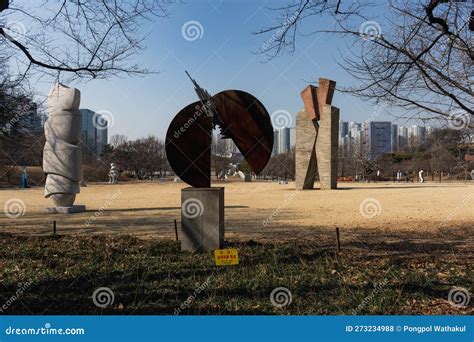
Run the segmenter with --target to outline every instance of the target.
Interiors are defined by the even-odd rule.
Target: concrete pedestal
[[[225,230],[224,221],[224,187],[202,188],[195,188],[189,187],[181,190],[181,220],[182,224],[181,245],[181,250],[193,252],[219,249],[223,247]]]
[[[63,207],[50,207],[45,209],[46,214],[47,213],[56,214],[69,214],[83,212],[87,211],[85,205],[71,205],[73,206]]]

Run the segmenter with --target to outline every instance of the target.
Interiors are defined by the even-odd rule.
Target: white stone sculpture
[[[424,182],[423,173],[425,171],[421,170],[419,172],[419,182],[423,183]]]
[[[74,88],[70,88],[61,84],[56,84],[50,91],[48,95],[48,118],[44,126],[46,142],[44,147],[43,160],[43,171],[47,175],[44,196],[52,199],[56,208],[49,208],[47,211],[68,213],[86,210],[84,206],[73,206],[76,196],[80,192],[81,170],[82,157],[79,143],[81,135],[82,121],[82,116],[79,110],[80,100],[80,91]]]
[[[118,182],[118,170],[115,163],[111,163],[110,165],[111,167],[109,173],[109,184],[114,184]]]

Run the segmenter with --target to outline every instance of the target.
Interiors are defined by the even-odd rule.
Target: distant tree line
[[[402,172],[405,178],[410,180],[416,177],[418,171],[423,170],[430,180],[454,179],[465,179],[466,172],[474,168],[474,163],[464,161],[465,154],[474,154],[474,130],[467,128],[462,130],[442,129],[435,130],[429,135],[424,143],[413,145],[401,151],[386,153],[375,159],[369,159],[367,152],[356,143],[351,147],[352,153],[342,153],[341,148],[339,154],[338,172],[339,176],[354,179],[358,176],[365,180],[376,180],[378,171],[380,171],[379,179],[394,179],[398,171]]]
[[[115,163],[121,172],[131,177],[139,179],[149,179],[157,176],[162,177],[166,175],[170,168],[166,158],[165,145],[163,141],[153,135],[146,138],[141,138],[134,140],[129,140],[125,135],[115,135],[111,137],[110,144],[106,146],[99,162],[105,167],[107,172],[110,167],[110,163]]]
[[[279,179],[294,180],[295,176],[295,148],[293,147],[287,152],[282,154],[278,154],[272,155],[265,168],[261,173],[261,177],[267,179]]]
[[[12,181],[12,177],[17,170],[17,166],[34,166],[41,165],[44,140],[44,136],[42,130],[36,130],[38,121],[43,120],[39,116],[37,103],[33,102],[33,97],[21,79],[12,78],[8,70],[7,63],[7,58],[2,58],[0,54],[0,179],[9,183]]]

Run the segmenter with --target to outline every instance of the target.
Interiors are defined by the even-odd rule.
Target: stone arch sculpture
[[[300,95],[304,103],[304,108],[296,115],[296,132],[295,181],[297,189],[313,189],[316,176],[319,175],[320,182],[320,186],[322,190],[337,188],[337,171],[338,149],[339,121],[340,114],[338,108],[331,105],[336,83],[337,82],[324,78],[320,78],[318,87],[310,85],[303,90]]]

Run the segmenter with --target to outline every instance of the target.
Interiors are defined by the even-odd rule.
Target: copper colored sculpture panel
[[[205,90],[199,87],[195,81],[191,78],[200,100],[187,106],[178,113],[172,121],[168,129],[166,137],[166,153],[170,165],[178,177],[192,186],[201,188],[210,186],[210,166],[212,134],[212,129],[216,127],[220,128],[221,135],[225,138],[232,139],[253,171],[257,174],[261,172],[270,158],[273,146],[273,129],[269,115],[262,103],[251,94],[238,90],[229,90],[223,91],[211,97]]]

